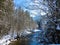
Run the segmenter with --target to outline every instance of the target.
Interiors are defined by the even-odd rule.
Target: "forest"
[[[43,45],[48,44],[46,45],[53,44],[60,44],[60,0],[32,0],[29,4],[28,0],[24,0],[26,1],[26,5],[24,5],[24,9],[22,6],[19,6],[23,4],[18,4],[20,5],[16,7],[15,3],[18,3],[13,1],[15,0],[0,0],[0,45]],[[25,7],[26,10],[24,10]],[[21,0],[17,0],[19,1]],[[36,12],[33,12],[34,11]]]

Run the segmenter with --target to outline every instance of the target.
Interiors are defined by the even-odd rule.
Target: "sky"
[[[14,0],[15,7],[18,7],[21,6],[24,10],[26,10],[30,12],[30,15],[31,17],[36,18],[42,15],[46,15],[46,13],[48,13],[48,7],[47,7],[48,6],[46,1],[44,3],[43,0]],[[46,12],[42,11],[45,10]],[[45,5],[42,4],[45,3]],[[46,6],[45,5],[46,5]]]

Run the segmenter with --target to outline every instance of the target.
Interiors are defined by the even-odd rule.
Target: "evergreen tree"
[[[29,30],[36,28],[37,26],[37,25],[30,16],[29,12],[28,11],[24,11],[23,9],[19,7],[16,11],[16,16],[15,14],[16,18],[16,22],[17,20],[16,24],[16,28],[17,34],[20,30],[20,32],[26,30],[31,29]]]
[[[60,30],[59,32],[60,29],[57,29],[57,26],[60,25],[59,23],[60,21],[59,22],[60,18],[60,15],[59,17],[60,13],[59,8],[59,3],[60,1],[58,0],[48,0],[47,3],[48,1],[49,13],[47,14],[48,20],[49,20],[47,26],[48,24],[47,33],[46,31],[47,35],[46,33],[48,40],[49,38],[49,42],[52,43],[60,43],[59,38],[60,36],[58,36],[60,33],[59,34]],[[49,32],[49,33],[48,34],[48,32]],[[51,38],[50,39],[50,37],[51,37]]]
[[[14,0],[1,0],[0,3],[0,33],[1,31],[0,36],[2,36],[8,34],[8,33],[10,29],[11,22],[11,18],[13,13],[13,2],[12,1]],[[9,21],[10,21],[10,22],[9,23]]]

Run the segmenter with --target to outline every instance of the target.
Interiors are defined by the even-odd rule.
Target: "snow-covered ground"
[[[11,36],[9,35],[5,35],[7,36],[3,36],[0,40],[0,45],[8,45],[10,42]]]
[[[11,41],[15,41],[13,40],[15,39],[11,39],[11,35],[7,35],[3,36],[0,40],[0,45],[8,45]],[[25,31],[24,34],[27,35],[25,34],[30,34],[32,32]],[[14,36],[12,37],[14,38]]]

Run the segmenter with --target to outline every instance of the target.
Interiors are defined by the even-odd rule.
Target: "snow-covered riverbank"
[[[13,40],[11,36],[12,35],[6,35],[4,36],[0,39],[0,45],[8,45],[11,41],[15,40],[13,35]],[[37,32],[41,30],[36,29],[31,32],[27,31],[24,31],[23,36],[25,34],[26,35],[31,34],[33,32]]]
[[[8,45],[10,42],[11,36],[9,35],[5,35],[7,36],[3,36],[0,40],[0,45]]]

